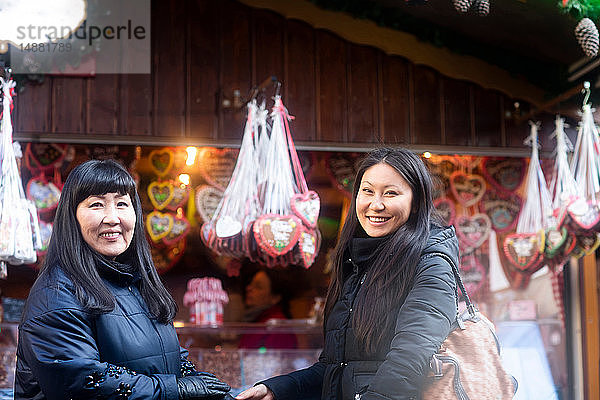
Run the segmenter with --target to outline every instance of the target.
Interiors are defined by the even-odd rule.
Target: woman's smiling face
[[[366,233],[371,237],[381,237],[394,232],[407,221],[411,213],[413,193],[408,183],[394,168],[384,163],[374,165],[366,170],[362,178],[356,199],[356,211],[359,222]]]

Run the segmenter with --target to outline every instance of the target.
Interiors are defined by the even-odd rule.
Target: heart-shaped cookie
[[[426,164],[430,172],[434,186],[434,198],[445,197],[450,187],[450,175],[458,168],[453,162],[453,158],[446,156],[433,156],[428,159],[425,159]]]
[[[180,241],[176,242],[174,246],[167,247],[163,247],[151,246],[151,252],[155,267],[158,273],[162,274],[170,270],[181,258],[185,251],[186,243],[185,239]]]
[[[170,149],[164,148],[162,149],[154,150],[149,154],[150,166],[153,171],[160,177],[162,177],[169,173],[173,165],[174,159],[174,152]]]
[[[213,249],[214,244],[216,239],[216,233],[214,232],[214,228],[212,224],[209,222],[205,222],[201,227],[200,231],[200,235],[201,239],[205,246],[211,249]]]
[[[525,160],[521,158],[488,157],[484,160],[483,164],[482,173],[490,184],[500,191],[511,193],[518,189],[523,180],[527,166]]]
[[[478,258],[473,255],[467,255],[460,258],[460,274],[466,290],[469,296],[474,297],[479,295],[486,281],[487,275],[486,269],[481,263]]]
[[[214,186],[223,191],[227,188],[235,167],[239,150],[226,148],[220,149],[209,147],[205,147],[200,150],[198,158],[199,160],[199,171],[206,182],[211,185]]]
[[[292,210],[302,221],[307,227],[314,228],[316,227],[320,209],[320,200],[318,194],[313,191],[309,191],[302,194],[295,194],[291,200],[291,206]]]
[[[591,230],[597,225],[600,220],[600,211],[595,203],[586,201],[582,199],[579,199],[568,206],[568,213],[576,228],[580,228],[584,230]]]
[[[577,245],[585,255],[588,255],[594,253],[596,249],[600,246],[600,233],[596,232],[587,232],[576,235],[577,239]]]
[[[455,226],[458,237],[461,244],[461,247],[464,251],[471,250],[478,248],[486,241],[489,236],[491,228],[491,222],[489,218],[486,214],[478,213],[471,216],[467,216],[463,215],[459,216],[455,219]]]
[[[217,238],[229,238],[237,235],[241,233],[242,227],[242,223],[228,215],[226,215],[218,218],[215,225],[215,231]]]
[[[317,228],[314,230],[303,227],[298,240],[298,248],[301,256],[300,260],[302,264],[305,268],[309,268],[313,263],[318,253],[320,246],[321,241],[321,237],[320,233]]]
[[[181,216],[177,216],[173,215],[173,225],[171,229],[166,236],[162,238],[163,243],[164,243],[168,246],[172,246],[177,242],[185,238],[188,233],[190,229],[190,223],[185,217]]]
[[[24,157],[26,166],[32,171],[47,171],[60,167],[67,153],[67,145],[63,144],[33,143],[28,143],[26,147]]]
[[[517,223],[522,203],[521,198],[516,194],[511,195],[510,198],[493,190],[487,190],[479,205],[479,210],[489,216],[491,221],[492,227],[496,232],[501,233],[507,232],[513,230]]]
[[[518,233],[506,235],[503,248],[508,261],[521,272],[535,272],[536,268],[540,265],[543,260],[543,258],[540,253],[540,249],[544,247],[545,240],[542,233]]]
[[[568,237],[567,229],[564,226],[560,228],[550,228],[546,231],[545,236],[545,248],[544,253],[547,258],[554,258],[560,251],[564,245]]]
[[[147,215],[146,220],[146,225],[147,231],[149,235],[153,242],[157,242],[161,239],[168,235],[173,226],[174,222],[172,214],[166,213],[162,213],[158,211],[152,211]]]
[[[38,211],[43,213],[53,211],[57,206],[60,198],[61,190],[52,182],[47,181],[43,176],[31,178],[26,187],[27,198],[33,201]]]
[[[40,230],[39,230],[42,246],[37,252],[38,256],[40,256],[46,253],[52,233],[53,223],[40,220],[39,223]]]
[[[453,201],[446,197],[442,197],[434,200],[434,205],[436,209],[443,221],[446,226],[449,226],[454,224],[456,214],[456,210],[455,205]]]
[[[351,197],[356,173],[358,169],[357,165],[360,155],[356,153],[330,153],[325,160],[326,170],[335,186],[347,196]]]
[[[179,208],[184,206],[188,199],[190,190],[189,186],[182,184],[178,184],[175,182],[171,182],[172,194],[171,200],[169,202],[166,207],[170,210],[175,211]]]
[[[173,197],[173,187],[170,182],[161,182],[153,181],[148,185],[147,192],[150,200],[155,209],[161,210],[165,208],[169,203]]]
[[[223,191],[209,185],[202,185],[197,187],[195,196],[196,208],[203,221],[207,222],[211,221],[223,197]]]
[[[261,249],[268,255],[275,257],[283,255],[290,251],[297,244],[301,231],[302,225],[300,219],[293,215],[283,215],[267,214],[261,216],[254,222],[253,229],[255,239]]]
[[[473,174],[467,174],[461,171],[454,171],[450,177],[450,188],[456,200],[465,207],[469,207],[479,202],[485,193],[486,189],[486,184],[484,179],[482,176]]]

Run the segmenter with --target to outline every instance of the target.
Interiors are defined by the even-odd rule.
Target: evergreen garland
[[[558,5],[564,13],[566,13],[570,15],[577,20],[579,20],[586,17],[592,20],[597,21],[600,17],[600,0],[559,0]]]

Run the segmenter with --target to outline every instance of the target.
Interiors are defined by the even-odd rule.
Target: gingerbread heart
[[[171,229],[166,236],[162,238],[163,243],[169,246],[173,245],[177,242],[185,238],[188,233],[190,229],[190,223],[185,217],[181,216],[173,216],[173,225]]]
[[[57,206],[60,198],[61,190],[52,182],[48,182],[44,177],[37,177],[31,179],[28,183],[26,188],[27,198],[33,201],[39,212],[48,212],[54,210]]]
[[[584,254],[587,255],[594,253],[596,249],[600,246],[600,233],[594,232],[588,232],[577,235],[577,246],[580,247]]]
[[[162,213],[158,211],[152,211],[147,215],[146,220],[146,225],[147,231],[149,235],[153,242],[157,242],[161,239],[168,235],[173,226],[174,222],[172,214],[167,213]]]
[[[180,241],[176,242],[174,246],[168,247],[163,247],[151,246],[151,252],[155,267],[158,273],[162,274],[170,270],[181,258],[185,251],[186,243],[185,239]]]
[[[440,197],[444,197],[449,189],[450,185],[450,175],[456,170],[457,166],[453,163],[453,159],[446,156],[433,156],[425,161],[430,172],[434,186],[434,198]]]
[[[600,211],[595,203],[586,201],[582,199],[579,199],[568,206],[568,213],[571,219],[575,224],[576,226],[585,230],[590,230],[596,226],[600,220]]]
[[[489,218],[486,214],[478,213],[471,216],[462,215],[457,217],[455,221],[455,226],[458,237],[464,250],[470,249],[470,250],[478,248],[488,239],[491,228],[491,222]]]
[[[544,253],[547,258],[553,258],[558,254],[565,243],[568,237],[568,233],[565,227],[559,228],[551,228],[546,231],[545,238],[545,248]]]
[[[448,226],[453,225],[455,220],[456,210],[454,202],[448,198],[443,197],[435,200],[434,205],[438,213],[442,219],[445,225]]]
[[[212,186],[207,185],[197,186],[195,196],[196,208],[203,221],[207,222],[211,221],[223,197],[224,192]]]
[[[150,166],[153,171],[160,177],[164,176],[169,173],[173,165],[174,161],[174,153],[171,149],[163,148],[164,149],[154,150],[149,154]]]
[[[326,166],[326,170],[332,181],[336,186],[340,190],[347,196],[351,197],[356,173],[358,169],[357,165],[360,155],[356,153],[330,153],[325,161]]]
[[[301,222],[299,218],[293,215],[284,215],[266,214],[258,218],[253,225],[253,230],[255,239],[262,250],[270,256],[277,257],[287,253],[295,246],[298,241],[301,231]]]
[[[501,233],[507,232],[513,230],[517,223],[522,203],[521,199],[518,195],[514,194],[509,198],[493,190],[488,190],[479,204],[480,211],[488,215],[491,221],[492,227],[496,232]]]
[[[456,200],[465,207],[469,207],[479,202],[485,193],[486,189],[486,184],[484,179],[482,176],[473,174],[467,174],[461,171],[454,171],[450,177],[450,188]]]
[[[175,211],[179,208],[184,206],[188,199],[190,190],[189,186],[182,184],[178,184],[175,182],[171,182],[172,194],[171,200],[169,202],[166,207],[170,210]]]
[[[167,206],[173,197],[173,188],[170,182],[159,182],[153,181],[148,185],[147,192],[150,200],[155,209],[161,210]]]
[[[67,145],[61,144],[35,143],[28,143],[25,150],[25,165],[31,170],[45,171],[60,167],[67,153]]]
[[[305,268],[309,268],[313,263],[318,253],[321,241],[321,236],[319,230],[312,230],[303,228],[300,234],[298,241],[298,246],[300,254],[301,255],[300,260],[302,264]]]
[[[525,160],[521,158],[503,158],[492,157],[484,159],[482,173],[490,184],[500,191],[512,193],[519,188],[524,178],[527,165]]]
[[[206,147],[199,152],[199,171],[206,182],[211,185],[214,186],[223,191],[227,188],[235,167],[237,161],[238,149],[221,149]]]
[[[487,278],[487,273],[485,268],[481,263],[478,258],[473,255],[462,256],[460,260],[460,275],[468,295],[475,298],[481,291]]]
[[[311,228],[316,228],[320,207],[320,200],[318,194],[313,191],[309,191],[302,194],[295,194],[291,200],[291,206],[292,210],[302,221],[305,225]]]
[[[53,227],[53,223],[40,220],[39,223],[40,231],[39,229],[42,245],[42,247],[37,251],[38,257],[46,253],[48,247],[52,232]]]
[[[216,238],[216,234],[215,234],[213,225],[209,222],[205,222],[201,227],[200,232],[200,236],[202,241],[206,247],[213,248]]]
[[[543,259],[540,254],[540,250],[544,245],[544,237],[542,233],[517,233],[508,235],[507,236],[504,241],[504,252],[509,262],[521,272],[534,272],[536,268],[540,265]]]
[[[215,225],[215,231],[217,238],[227,238],[235,236],[241,233],[242,227],[242,223],[228,215],[226,215],[218,218]]]

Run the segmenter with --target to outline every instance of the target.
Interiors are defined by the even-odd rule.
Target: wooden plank
[[[62,76],[53,78],[52,93],[52,132],[69,133],[84,133],[85,122],[84,105],[85,78],[75,77],[65,77]]]
[[[87,126],[86,132],[90,134],[114,134],[118,133],[118,116],[119,76],[115,74],[100,74],[87,80],[86,122]]]
[[[284,44],[283,40],[284,36],[285,24],[284,18],[270,11],[258,10],[253,10],[252,14],[253,20],[254,40],[253,45],[254,57],[253,55],[254,75],[253,87],[271,76],[275,76],[281,81],[284,89],[287,82],[284,82]],[[273,91],[271,88],[265,92],[272,95]]]
[[[219,23],[218,19],[219,11],[218,6],[215,2],[203,1],[191,1],[188,13],[189,38],[187,52],[189,67],[189,78],[186,83],[188,96],[187,117],[187,135],[196,138],[203,138],[216,139],[217,135],[218,121],[216,110],[219,87]]]
[[[153,71],[154,93],[153,106],[154,126],[153,135],[158,136],[168,136],[181,137],[185,135],[185,107],[186,91],[185,56],[186,24],[181,22],[186,20],[185,8],[175,1],[159,1],[155,3],[152,15],[152,22],[154,27],[165,27],[152,35],[153,47],[152,51],[153,57]]]
[[[321,141],[333,141],[341,143],[348,143],[347,126],[347,97],[346,86],[347,82],[346,65],[346,42],[334,35],[325,31],[317,31],[318,70],[318,84],[319,108],[317,112],[320,128],[317,134],[317,139]]]
[[[224,108],[222,102],[226,98],[232,102],[236,89],[243,97],[249,92],[252,86],[251,32],[250,27],[250,8],[233,1],[227,0],[219,3],[220,7],[220,18],[223,22],[220,26],[221,41],[220,46],[221,55],[220,60],[221,104],[219,104],[220,116],[218,138],[227,139],[237,139],[241,140],[246,113],[245,109]]]
[[[119,109],[120,129],[119,127],[120,134],[127,135],[134,135],[139,136],[152,134],[152,119],[153,89],[152,76],[149,74],[123,74],[120,79],[120,102]]]
[[[468,82],[447,78],[442,78],[444,83],[444,104],[445,144],[450,145],[472,145],[470,132],[471,128],[469,86]]]
[[[315,34],[314,29],[304,22],[291,20],[287,22],[285,61],[285,74],[284,79],[286,91],[285,103],[291,115],[296,117],[290,126],[295,141],[316,141],[316,79]]]
[[[348,79],[348,140],[351,142],[362,142],[373,143],[379,141],[378,117],[378,112],[377,107],[378,101],[377,78],[378,80],[377,61],[377,50],[371,47],[361,46],[350,44],[348,64],[349,68]]]
[[[523,146],[523,142],[529,133],[529,126],[528,121],[519,119],[519,116],[523,114],[529,107],[528,103],[520,100],[511,98],[504,96],[504,113],[505,117],[504,122],[507,146],[512,147],[519,147]],[[517,108],[515,104],[519,104]]]
[[[584,360],[584,375],[586,399],[600,399],[600,382],[598,372],[598,367],[600,360],[600,352],[599,348],[600,340],[599,308],[598,303],[598,275],[596,258],[594,253],[583,257],[583,272],[582,276],[583,290],[584,314],[583,322],[584,334],[584,344],[583,348]]]
[[[501,136],[503,119],[501,112],[500,94],[496,91],[484,89],[475,85],[474,93],[476,142],[475,145],[480,146],[500,146],[502,142]]]
[[[441,127],[440,116],[439,74],[434,70],[430,68],[416,65],[414,68],[414,104],[415,108],[414,113],[415,123],[414,144],[440,144],[441,140],[440,127]]]
[[[29,84],[25,85],[24,90],[15,97],[15,109],[17,113],[13,121],[15,133],[25,132],[38,133],[46,133],[50,130],[51,122],[52,77],[46,76],[41,84]]]

